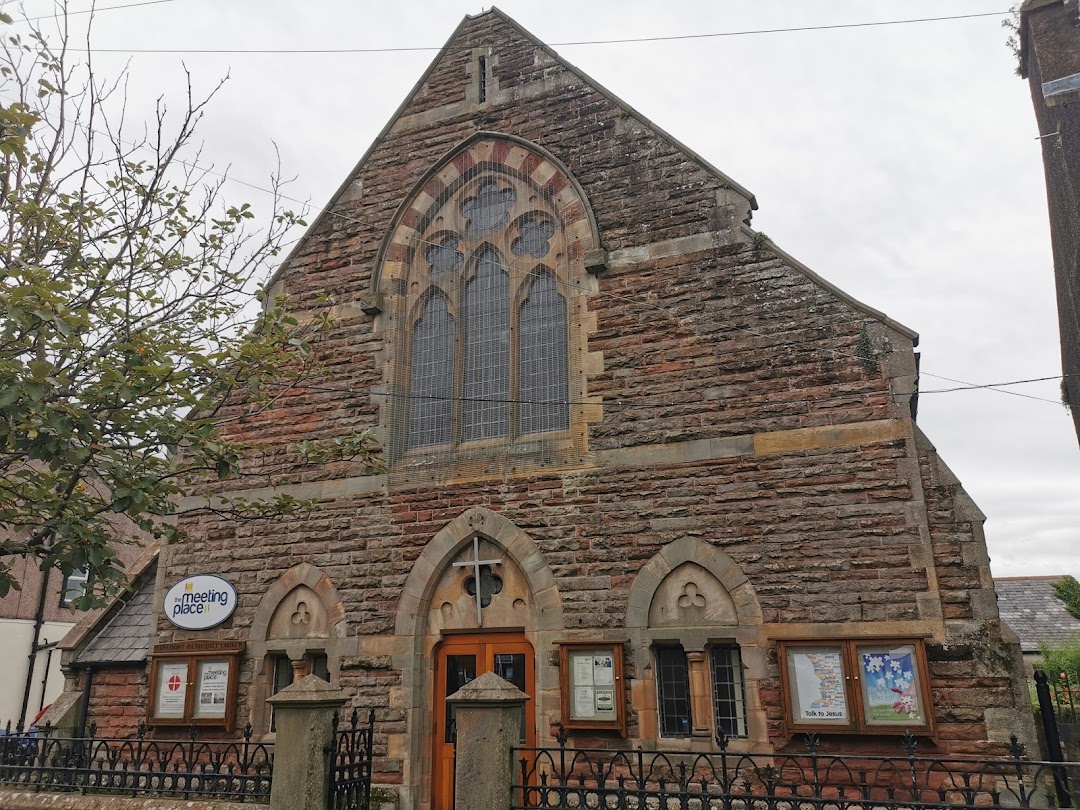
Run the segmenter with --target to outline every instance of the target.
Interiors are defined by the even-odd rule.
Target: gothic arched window
[[[403,453],[438,449],[454,451],[476,444],[507,445],[522,437],[569,431],[570,421],[568,300],[565,293],[566,263],[565,239],[554,204],[526,179],[503,171],[475,171],[431,206],[409,269],[405,329],[407,380],[405,434],[399,445]]]

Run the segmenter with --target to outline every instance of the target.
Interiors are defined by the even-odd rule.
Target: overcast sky
[[[921,333],[923,391],[954,386],[932,374],[980,384],[1061,374],[1041,152],[1027,84],[1016,76],[999,17],[916,24],[645,43],[556,46],[557,52],[752,191],[760,204],[752,225],[832,283]],[[149,117],[154,97],[179,91],[185,62],[202,89],[230,75],[202,125],[203,161],[239,179],[266,185],[278,146],[286,173],[298,176],[289,193],[323,206],[433,58],[434,51],[361,54],[94,54],[97,73],[116,75],[130,59],[129,119]],[[1056,380],[1010,388],[1049,403],[986,390],[922,395],[918,421],[987,516],[986,533],[995,576],[1080,572],[1080,450]],[[343,48],[440,47],[463,16],[483,8],[452,0],[378,3],[361,0],[175,0],[97,14],[93,44],[99,48]],[[504,0],[500,8],[548,43],[852,23],[1006,11],[1010,0],[757,0],[753,2]],[[233,182],[227,189],[231,200],[266,207],[266,195]],[[28,15],[50,11],[48,0],[25,0]],[[71,0],[72,9],[89,8],[87,0]],[[102,7],[132,0],[101,0]]]

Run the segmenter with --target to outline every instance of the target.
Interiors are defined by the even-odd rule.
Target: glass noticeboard
[[[924,642],[920,639],[837,639],[778,641],[778,651],[784,700],[785,722],[789,733],[812,731],[823,733],[899,734],[907,732],[933,734],[934,724],[926,689],[928,675]]]
[[[609,728],[624,732],[624,700],[619,696],[624,687],[622,677],[622,644],[607,642],[566,642],[561,645],[562,722],[566,728]]]
[[[239,656],[244,647],[243,642],[216,640],[200,640],[157,644],[152,651],[148,724],[152,726],[180,726],[195,725],[233,730],[237,698]]]

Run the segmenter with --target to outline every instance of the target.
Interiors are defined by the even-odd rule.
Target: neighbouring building
[[[74,605],[85,593],[89,584],[86,570],[76,570],[65,577],[57,567],[42,571],[38,559],[18,558],[11,561],[12,577],[19,585],[0,600],[0,649],[6,654],[0,669],[0,729],[28,727],[43,709],[52,703],[66,687],[58,645],[65,636],[87,613]],[[127,564],[140,553],[138,542],[132,533],[118,530],[117,554],[120,564]]]
[[[1021,8],[1020,49],[1021,75],[1028,79],[1042,146],[1046,180],[1058,305],[1064,378],[1063,397],[1069,403],[1080,439],[1080,162],[1077,158],[1080,153],[1080,13],[1077,0],[1026,0]]]
[[[65,578],[56,568],[43,573],[35,561],[23,558],[13,561],[12,574],[21,589],[11,591],[0,600],[0,648],[6,652],[0,680],[0,729],[10,723],[12,728],[29,725],[40,711],[54,700],[64,687],[60,656],[56,649],[57,644],[83,614],[75,610],[71,603],[83,595],[87,580],[85,571],[77,571]]]
[[[256,493],[237,480],[211,483],[182,503],[185,540],[162,548],[157,565],[156,619],[141,715],[160,736],[194,724],[221,735],[251,723],[260,739],[275,734],[266,699],[300,674],[320,673],[376,712],[377,780],[397,790],[402,808],[449,807],[455,720],[445,698],[479,674],[494,671],[529,694],[522,738],[544,744],[566,726],[572,743],[710,752],[725,735],[733,751],[783,750],[805,731],[819,731],[828,750],[894,751],[903,732],[919,734],[927,752],[1001,752],[1011,732],[1031,733],[1017,638],[1000,623],[979,510],[915,422],[917,333],[842,292],[748,227],[756,202],[750,192],[573,67],[496,9],[465,19],[274,278],[271,287],[303,322],[333,296],[334,325],[314,348],[320,374],[258,410],[237,399],[223,408],[233,435],[260,448],[245,462],[248,473],[266,472]],[[279,476],[300,440],[340,436],[374,426],[385,449],[387,473],[376,475],[338,461]],[[239,522],[215,506],[220,495],[314,497],[318,509],[304,518]]]
[[[1001,618],[1018,636],[1025,661],[1030,668],[1042,660],[1041,651],[1043,647],[1058,648],[1073,644],[1080,644],[1080,619],[1069,613],[1061,599],[1054,593],[1053,584],[1061,579],[1061,575],[995,578],[995,586],[998,596],[998,607]]]

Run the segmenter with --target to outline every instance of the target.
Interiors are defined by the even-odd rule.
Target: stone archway
[[[547,740],[547,717],[559,712],[559,673],[550,656],[563,626],[563,609],[554,577],[541,551],[531,537],[502,515],[479,506],[465,511],[434,535],[414,564],[400,595],[395,621],[398,654],[394,658],[394,666],[401,671],[405,708],[405,732],[388,741],[388,746],[402,748],[405,761],[400,799],[403,807],[430,807],[431,756],[427,756],[434,724],[430,698],[434,690],[433,669],[434,652],[442,637],[443,623],[431,619],[433,609],[439,617],[441,605],[433,605],[433,597],[444,592],[453,562],[472,548],[473,537],[481,536],[485,548],[504,554],[527,593],[527,604],[509,606],[500,613],[502,626],[483,627],[493,631],[507,629],[505,622],[515,622],[514,630],[521,630],[534,651],[536,664],[536,722],[541,744]],[[462,629],[460,610],[444,628],[448,630]]]
[[[266,591],[254,615],[247,643],[247,655],[254,662],[249,707],[249,721],[258,732],[267,732],[271,726],[265,700],[273,693],[274,663],[278,658],[292,667],[297,675],[307,674],[314,656],[325,662],[328,676],[335,681],[340,670],[342,656],[356,653],[356,638],[348,639],[344,605],[337,590],[330,578],[318,568],[308,563],[302,563],[283,573]]]
[[[704,681],[707,653],[717,642],[738,650],[743,668],[747,739],[732,742],[736,750],[757,751],[768,750],[766,719],[759,695],[760,682],[767,677],[765,651],[759,638],[763,615],[752,585],[736,562],[728,554],[695,537],[682,537],[666,545],[641,568],[630,589],[625,624],[631,644],[636,677],[632,687],[632,703],[639,720],[639,738],[664,742],[658,731],[657,686],[653,663],[655,647],[675,645],[685,651],[691,666]],[[695,717],[695,726],[703,719]]]

